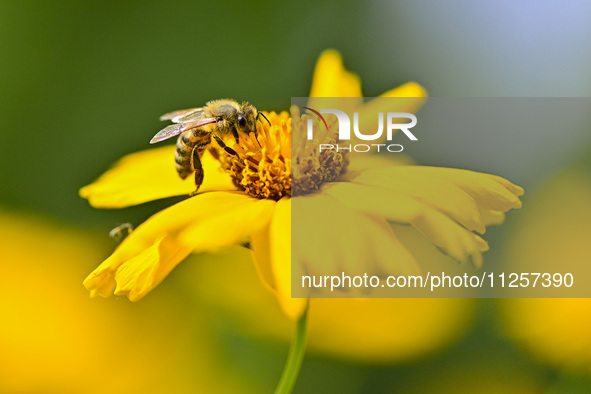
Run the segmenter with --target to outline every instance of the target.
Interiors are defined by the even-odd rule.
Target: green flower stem
[[[293,338],[289,352],[287,361],[280,380],[275,392],[275,394],[291,394],[297,380],[304,356],[307,336],[307,329],[308,307],[302,315],[298,320],[296,324],[296,331]]]

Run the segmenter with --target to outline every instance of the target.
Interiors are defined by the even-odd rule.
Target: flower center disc
[[[291,195],[291,124],[288,112],[278,114],[273,112],[266,115],[271,124],[258,122],[258,135],[250,134],[239,134],[239,143],[232,146],[237,155],[232,155],[221,149],[217,149],[218,157],[223,169],[231,176],[233,184],[239,189],[256,198],[278,200],[287,195]],[[232,137],[227,142],[231,146],[234,141]]]
[[[237,188],[256,198],[278,200],[285,196],[292,196],[292,182],[295,195],[303,194],[316,190],[322,183],[336,180],[341,173],[346,169],[347,163],[346,154],[331,150],[319,152],[318,147],[305,139],[304,127],[302,121],[293,122],[298,131],[294,135],[294,146],[292,151],[292,120],[288,112],[284,111],[278,114],[274,112],[264,114],[269,119],[270,125],[265,121],[258,123],[258,135],[250,134],[240,134],[238,144],[233,143],[233,137],[228,137],[225,142],[234,149],[236,155],[231,154],[220,148],[216,148],[214,154],[222,164],[222,168],[230,175],[233,183]],[[333,139],[325,134],[323,141],[330,143]],[[295,165],[292,173],[292,153],[295,158]]]

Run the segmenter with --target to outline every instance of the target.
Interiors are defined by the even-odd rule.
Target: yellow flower
[[[187,318],[183,306],[173,305],[173,294],[155,298],[146,309],[120,303],[96,303],[84,297],[78,281],[88,268],[87,262],[104,250],[104,245],[96,242],[96,235],[33,216],[11,212],[0,207],[0,236],[2,240],[0,290],[0,393],[152,393],[200,391],[220,393],[249,393],[260,392],[251,381],[247,382],[238,374],[233,373],[219,356],[214,328]],[[112,367],[114,360],[120,361],[117,368]],[[187,373],[187,366],[191,367],[191,373]]]
[[[503,255],[501,269],[506,272],[529,273],[560,273],[571,272],[580,285],[590,273],[591,249],[588,245],[591,234],[589,224],[591,220],[591,186],[588,169],[575,167],[561,172],[550,179],[529,198],[528,209],[520,216]],[[587,298],[522,298],[500,300],[500,310],[505,329],[513,339],[533,356],[555,367],[578,371],[588,374],[591,369],[591,300]],[[553,290],[538,286],[541,293]]]
[[[389,222],[410,224],[446,253],[460,261],[471,260],[478,265],[482,260],[481,253],[489,247],[474,231],[484,233],[486,225],[503,222],[505,211],[522,206],[518,197],[524,190],[500,177],[463,170],[402,165],[392,161],[370,158],[353,161],[346,168],[346,160],[335,156],[333,162],[339,163],[335,169],[316,165],[320,175],[304,189],[307,194],[291,199],[292,180],[302,181],[292,173],[292,152],[299,161],[309,158],[305,150],[292,149],[291,121],[287,112],[266,114],[271,124],[259,123],[259,138],[241,136],[239,144],[233,146],[239,156],[231,156],[218,149],[204,157],[205,183],[199,192],[208,191],[187,199],[156,214],[130,234],[108,259],[89,275],[84,283],[93,295],[127,295],[131,301],[141,298],[162,281],[171,270],[191,252],[218,251],[231,245],[249,242],[257,268],[263,280],[275,293],[285,313],[294,318],[302,313],[307,303],[306,298],[291,298],[291,268],[303,269],[309,261],[320,261],[332,270],[342,266],[355,268],[359,249],[338,237],[318,239],[317,234],[331,234],[334,228],[351,228],[370,241],[361,246],[372,252],[378,266],[410,273],[417,269],[415,259],[389,226]],[[95,207],[117,208],[169,196],[189,193],[194,187],[191,182],[178,179],[172,164],[173,148],[167,147],[127,156],[96,181],[79,192]],[[312,96],[361,97],[361,85],[357,76],[345,70],[339,53],[329,50],[322,54],[316,67],[312,89]],[[400,101],[405,104],[398,111],[415,112],[424,101],[425,91],[416,83],[409,83],[384,94],[389,97],[416,97]],[[298,215],[296,227],[314,229],[308,233],[300,231],[292,246],[292,205],[307,215]],[[360,99],[351,103],[362,111],[372,106],[372,102],[365,104]]]
[[[457,342],[471,326],[475,317],[474,310],[478,305],[473,298],[456,299],[364,298],[315,298],[310,301],[306,354],[320,354],[334,358],[376,363],[402,362],[428,356]],[[289,342],[293,334],[292,322],[282,312],[272,294],[260,285],[260,280],[252,264],[238,264],[248,259],[248,251],[237,247],[223,254],[209,254],[200,257],[201,263],[183,267],[182,286],[189,288],[194,295],[216,313],[229,316],[238,328],[248,336],[279,342]],[[433,265],[451,263],[449,258],[417,233],[411,248],[419,261],[432,261]],[[410,239],[405,236],[405,246]]]

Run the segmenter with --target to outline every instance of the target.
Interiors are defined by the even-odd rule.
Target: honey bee
[[[175,167],[178,174],[183,180],[194,172],[196,189],[192,194],[196,193],[203,182],[204,173],[201,162],[201,157],[211,142],[212,136],[223,150],[232,155],[237,155],[233,149],[225,145],[220,136],[232,133],[237,144],[239,140],[239,133],[249,134],[253,133],[257,136],[257,122],[260,116],[270,121],[253,106],[246,102],[240,103],[231,99],[220,99],[207,102],[203,107],[174,111],[161,116],[159,120],[170,120],[175,124],[162,129],[149,142],[153,144],[179,135],[176,146],[175,157]]]

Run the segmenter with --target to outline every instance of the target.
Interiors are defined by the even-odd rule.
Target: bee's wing
[[[175,123],[183,123],[197,121],[203,118],[206,118],[207,116],[204,111],[200,109],[201,110],[190,112],[186,114],[175,117],[171,120]]]
[[[217,122],[217,118],[201,118],[194,121],[171,125],[161,130],[150,140],[150,144],[152,144],[163,141],[178,135],[188,130],[200,127],[209,124]]]
[[[176,123],[181,123],[176,121],[176,119],[184,117],[186,115],[196,112],[201,112],[203,111],[203,107],[198,107],[200,108],[194,108],[179,110],[167,113],[161,116],[160,119],[162,121],[167,120],[171,120]]]

